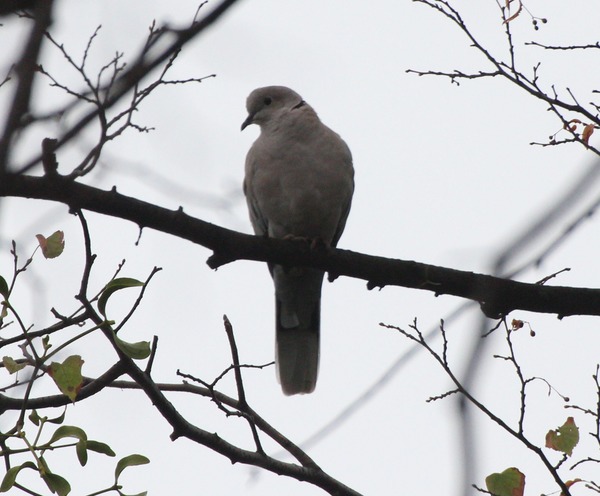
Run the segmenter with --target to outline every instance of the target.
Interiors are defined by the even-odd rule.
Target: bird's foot
[[[320,250],[329,248],[329,246],[321,237],[312,238],[304,236],[297,236],[292,234],[288,234],[283,237],[284,240],[289,240],[297,242],[301,242],[309,244],[311,250]]]
[[[330,245],[323,240],[323,239],[319,237],[309,240],[311,241],[310,246],[311,250],[326,250],[330,248]]]
[[[310,238],[303,236],[298,236],[291,234],[287,234],[281,239],[298,242],[303,242],[307,243],[311,241],[311,238]]]

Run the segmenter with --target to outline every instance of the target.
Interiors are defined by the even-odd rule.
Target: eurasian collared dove
[[[351,151],[341,137],[323,124],[313,109],[294,91],[281,85],[255,89],[247,99],[248,118],[242,123],[242,130],[250,124],[260,125],[260,134],[248,152],[245,165],[244,190],[254,231],[258,235],[280,238],[300,237],[335,247],[343,231],[350,208],[354,185]],[[276,358],[278,378],[286,395],[312,392],[316,386],[319,358],[320,302],[324,271],[299,267],[286,267],[270,264],[269,269],[275,285],[276,311]]]

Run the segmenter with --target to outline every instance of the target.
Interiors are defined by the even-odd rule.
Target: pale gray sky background
[[[107,147],[100,164],[85,182],[174,209],[182,205],[187,213],[232,229],[251,232],[241,189],[245,153],[259,132],[255,126],[240,133],[247,94],[256,87],[281,83],[296,90],[316,109],[323,121],[341,135],[352,150],[356,172],[356,192],[341,249],[488,273],[491,259],[590,165],[593,157],[576,146],[537,148],[528,143],[545,140],[561,126],[543,105],[501,80],[479,80],[453,85],[446,79],[405,74],[408,68],[470,71],[490,68],[453,25],[430,9],[406,0],[382,0],[370,3],[351,0],[245,0],[179,55],[170,77],[218,76],[203,83],[160,88],[142,105],[136,122],[157,128],[150,134],[128,133]],[[144,279],[155,265],[162,267],[123,336],[132,342],[159,335],[155,380],[177,382],[176,369],[210,380],[231,362],[221,316],[226,313],[234,325],[242,362],[263,363],[273,360],[273,289],[265,264],[240,261],[212,271],[205,265],[209,250],[147,230],[136,247],[137,226],[88,213],[97,260],[91,281],[99,290],[123,258],[128,260],[122,275]],[[352,419],[307,451],[325,471],[364,494],[458,494],[460,490],[460,442],[455,398],[429,404],[424,401],[451,388],[450,382],[431,357],[421,351]],[[399,288],[367,291],[364,281],[342,278],[323,287],[321,376],[314,395],[284,398],[272,369],[245,372],[248,402],[286,436],[301,444],[365,390],[413,345],[396,333],[379,327],[380,322],[406,327],[416,318],[425,332],[462,303],[458,298]],[[135,451],[149,456],[152,465],[130,469],[124,492],[148,490],[149,494],[274,495],[317,495],[323,492],[303,483],[237,465],[188,440],[168,441],[169,428],[141,393],[107,391],[68,410],[68,423],[83,426],[90,437],[109,443],[120,457]],[[17,238],[24,259],[33,249],[37,232],[66,231],[65,255],[50,262],[37,257],[32,268],[21,278],[18,301],[37,328],[52,322],[51,305],[65,314],[74,309],[84,255],[79,224],[64,206],[24,200],[2,200],[0,272],[10,274],[9,241]],[[140,47],[152,19],[178,26],[190,24],[197,2],[61,0],[52,33],[77,58],[91,34],[103,24],[89,55],[90,67],[100,68],[119,50],[131,58]],[[540,83],[548,92],[553,82],[562,94],[568,85],[588,101],[595,81],[591,56],[572,53],[548,53],[521,44],[529,39],[551,44],[596,42],[600,11],[588,1],[556,2],[530,0],[526,7],[550,21],[535,32],[526,12],[513,23],[518,62],[526,73],[541,59]],[[597,319],[545,316],[516,312],[513,316],[530,322],[538,337],[530,338],[526,332],[514,336],[526,375],[541,376],[579,405],[594,406],[592,375],[597,361]],[[488,421],[476,415],[479,462],[475,483],[483,487],[485,475],[514,465],[526,472],[528,494],[557,490],[537,460]],[[593,217],[537,269],[519,276],[530,283],[565,267],[572,269],[552,282],[562,285],[598,287],[599,223]],[[496,333],[485,350],[475,392],[512,425],[518,417],[518,383],[509,365],[490,356],[506,353],[502,333]],[[594,429],[587,418],[563,409],[563,401],[540,382],[532,386],[525,432],[540,445],[546,432],[574,414],[584,433]],[[248,447],[253,444],[245,422],[226,418],[206,399],[171,395],[179,410],[201,426]],[[74,453],[47,455],[52,467],[72,480],[75,494],[85,494],[109,484],[114,462],[94,455],[85,469],[78,468]],[[503,60],[508,57],[496,1],[456,2],[475,35]],[[476,313],[447,325],[451,361],[459,373],[477,327]],[[103,373],[115,355],[104,340],[90,338],[74,347],[84,358],[86,375]],[[47,44],[42,55],[44,68],[76,87],[80,82],[57,50]],[[90,131],[77,145],[58,154],[61,170],[68,171],[81,160],[96,134]],[[65,96],[40,81],[36,88],[37,108],[54,109]],[[22,21],[7,19],[0,33],[0,46],[20,46]],[[38,151],[41,138],[58,133],[49,125],[28,138],[22,157]],[[133,293],[110,301],[109,310],[117,320],[133,300]],[[11,62],[12,47],[2,58],[2,74]],[[231,380],[223,389],[235,394]],[[598,186],[580,205],[598,194]],[[567,219],[552,232],[559,233]]]

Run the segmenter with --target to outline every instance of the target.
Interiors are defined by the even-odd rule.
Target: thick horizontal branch
[[[382,287],[390,285],[431,291],[438,295],[447,294],[479,302],[487,316],[496,317],[514,310],[523,310],[544,313],[554,313],[561,317],[571,315],[600,315],[600,289],[557,287],[526,283],[414,262],[366,255],[346,250],[310,247],[308,243],[285,240],[267,239],[235,232],[189,216],[181,209],[174,211],[119,194],[116,190],[105,191],[56,176],[39,177],[7,175],[0,185],[0,196],[30,198],[60,202],[72,208],[91,211],[134,222],[141,228],[148,227],[199,244],[213,251],[214,255],[209,258],[208,265],[213,268],[241,259],[276,263],[291,266],[307,266],[319,268],[329,272],[331,278],[346,276],[366,280],[369,288]]]

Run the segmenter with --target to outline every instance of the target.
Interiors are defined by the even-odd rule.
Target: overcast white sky
[[[199,85],[159,88],[137,114],[138,123],[157,128],[150,134],[128,133],[108,147],[100,165],[85,181],[170,208],[184,207],[187,213],[229,228],[251,233],[241,189],[245,153],[259,132],[255,126],[240,132],[247,94],[256,87],[280,83],[296,90],[316,109],[323,121],[343,137],[353,152],[357,190],[341,247],[360,252],[488,273],[490,260],[589,166],[593,158],[576,147],[532,147],[530,141],[543,141],[561,127],[544,106],[501,80],[481,80],[452,85],[445,79],[406,74],[407,69],[471,70],[490,69],[454,26],[432,10],[407,0],[382,0],[370,3],[353,0],[244,0],[182,53],[173,69],[173,79],[217,75]],[[123,258],[127,260],[123,275],[144,279],[155,265],[163,268],[123,336],[131,342],[159,335],[155,380],[177,382],[176,369],[210,380],[230,363],[221,315],[227,314],[234,325],[242,362],[263,363],[273,360],[273,287],[264,264],[241,261],[212,272],[205,264],[209,250],[146,230],[138,247],[136,225],[88,214],[97,262],[91,281],[99,290]],[[325,471],[364,494],[458,494],[460,490],[460,442],[455,400],[427,403],[426,399],[450,389],[450,382],[431,358],[421,351],[352,419],[307,451]],[[461,304],[460,299],[400,288],[367,291],[365,282],[342,278],[323,287],[321,376],[314,395],[284,398],[272,370],[245,372],[249,403],[286,436],[301,444],[375,382],[412,345],[404,338],[377,325],[381,322],[407,327],[415,317],[425,332]],[[169,429],[142,394],[107,391],[69,409],[68,423],[84,426],[90,437],[110,443],[120,457],[135,451],[149,456],[152,465],[131,469],[125,492],[230,495],[318,495],[320,489],[236,464],[185,440],[169,442]],[[9,241],[17,238],[25,258],[34,247],[36,233],[65,230],[67,251],[53,262],[38,258],[22,279],[18,297],[24,312],[38,328],[51,322],[50,306],[66,314],[75,308],[83,255],[80,227],[64,206],[21,200],[1,202],[0,274],[10,274]],[[178,27],[190,23],[197,2],[61,0],[52,33],[77,58],[97,25],[103,25],[89,55],[90,68],[102,66],[119,50],[132,57],[140,47],[152,18]],[[592,375],[597,361],[597,319],[542,316],[518,312],[514,317],[530,321],[538,337],[515,336],[526,375],[542,376],[579,405],[594,406]],[[589,58],[568,52],[549,55],[521,43],[532,40],[554,44],[596,42],[599,10],[588,1],[556,2],[530,0],[526,7],[550,21],[535,32],[526,13],[513,23],[519,63],[526,72],[542,57],[541,85],[578,90],[587,102],[596,77],[591,75]],[[526,474],[529,494],[557,490],[536,459],[484,419],[478,417],[479,468],[474,483],[483,487],[485,475],[518,465]],[[594,217],[538,268],[519,276],[530,283],[565,267],[571,267],[555,284],[598,287],[599,223]],[[508,364],[490,358],[493,353],[506,353],[500,332],[489,340],[478,376],[477,393],[513,425],[518,415],[518,383]],[[540,382],[532,386],[525,430],[540,445],[547,430],[562,424],[571,411]],[[252,444],[244,422],[225,418],[207,400],[172,396],[177,407],[200,426],[247,446]],[[474,32],[501,59],[507,58],[496,1],[457,2]],[[112,462],[94,456],[87,468],[78,469],[74,454],[48,456],[52,467],[70,477],[77,495],[109,485]],[[477,327],[476,313],[447,325],[451,361],[459,373]],[[103,340],[87,339],[72,350],[83,355],[86,375],[102,373],[115,357]],[[42,64],[64,82],[80,83],[56,50],[46,45]],[[58,156],[62,171],[69,171],[84,154],[96,135],[91,131],[83,141]],[[41,83],[35,88],[38,108],[53,109],[64,96]],[[18,23],[8,19],[0,30],[0,47],[22,44]],[[41,138],[57,132],[48,127],[28,139],[20,151],[23,157],[38,149]],[[125,314],[133,296],[109,303],[115,319]],[[584,416],[575,417],[586,433],[594,428]],[[3,74],[11,61],[6,50],[0,61]],[[597,186],[581,204],[599,194]],[[231,381],[224,391],[234,394]]]

